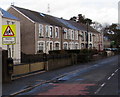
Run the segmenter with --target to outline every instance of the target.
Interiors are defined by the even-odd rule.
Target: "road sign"
[[[11,26],[7,26],[7,27],[3,35],[4,36],[14,36],[14,33],[10,27]]]
[[[3,25],[2,28],[2,44],[5,45],[12,45],[16,43],[16,25]]]
[[[14,37],[3,37],[2,40],[2,44],[5,45],[11,45],[12,43],[12,45],[16,43],[16,38]]]

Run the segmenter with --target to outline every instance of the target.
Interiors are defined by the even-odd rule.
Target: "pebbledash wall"
[[[20,23],[19,19],[14,16],[6,11],[2,9],[0,9],[2,14],[2,16],[0,16],[0,20],[1,18],[0,23],[1,21],[0,26],[1,28],[0,28],[0,32],[3,32],[1,31],[2,27],[2,25],[12,25],[12,24],[16,25],[16,44],[14,45],[9,45],[9,48],[11,49],[8,49],[8,45],[2,45],[2,34],[0,34],[0,47],[2,47],[2,50],[8,50],[8,55],[9,56],[7,57],[12,57],[14,61],[14,64],[18,64],[21,63],[21,50],[20,43],[21,45],[20,38]],[[11,52],[11,56],[10,56],[10,52]]]

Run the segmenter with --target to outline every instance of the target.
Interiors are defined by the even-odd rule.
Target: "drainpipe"
[[[61,50],[63,50],[63,27],[61,27]]]
[[[38,27],[36,25],[38,24],[34,23],[35,27],[35,33],[34,31],[35,35],[34,33],[35,37],[34,36],[35,39],[35,54],[37,54],[37,31],[36,27]]]

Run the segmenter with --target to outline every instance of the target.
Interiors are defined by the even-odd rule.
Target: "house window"
[[[63,49],[67,50],[68,48],[68,43],[64,43],[63,45]]]
[[[57,27],[55,27],[55,38],[59,38],[59,28]]]
[[[15,24],[15,22],[12,22],[12,24]]]
[[[92,49],[92,44],[89,44],[89,48]]]
[[[82,37],[81,38],[83,42],[84,40],[84,32],[82,32]]]
[[[53,27],[51,25],[50,30],[50,37],[53,38]]]
[[[75,49],[76,49],[80,48],[78,47],[78,43],[75,44]]]
[[[68,39],[71,39],[71,30],[69,28],[67,35]]]
[[[38,42],[38,51],[36,52],[40,53],[44,51],[44,42]]]
[[[11,24],[10,23],[10,21],[7,21],[7,25]]]
[[[75,40],[78,40],[78,31],[75,31]]]
[[[55,50],[59,50],[60,46],[60,43],[55,43]]]
[[[71,39],[74,40],[74,31],[72,29],[72,34]]]
[[[84,43],[81,43],[81,47],[83,50],[84,46]]]
[[[43,37],[43,25],[41,23],[39,26],[39,36],[40,38]]]
[[[47,25],[45,26],[46,32],[46,37],[50,37],[49,28],[49,26]]]
[[[53,44],[54,43],[50,42],[50,50],[53,50]]]
[[[64,39],[67,39],[67,29],[64,29]]]

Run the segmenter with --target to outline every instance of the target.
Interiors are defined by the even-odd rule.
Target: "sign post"
[[[7,45],[7,48],[9,52],[9,56],[11,57],[11,51],[9,47],[9,45],[13,45],[16,44],[16,25],[2,25],[2,45]]]
[[[16,42],[16,25],[3,25],[2,28],[2,44],[5,45],[14,45]]]

